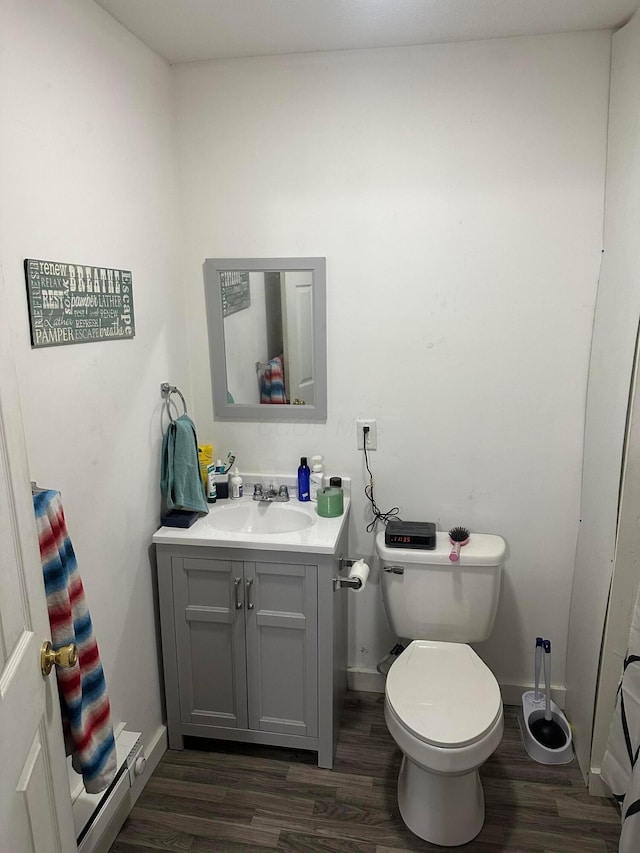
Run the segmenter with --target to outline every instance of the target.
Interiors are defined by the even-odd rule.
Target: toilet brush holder
[[[528,691],[522,694],[522,714],[521,727],[524,746],[528,755],[537,762],[550,765],[555,764],[567,764],[573,760],[572,734],[570,725],[564,714],[552,699],[550,702],[550,707],[552,718],[562,729],[566,736],[566,742],[559,748],[550,748],[540,743],[534,736],[531,730],[531,724],[545,716],[545,699],[541,692],[539,699],[535,699],[535,691]]]

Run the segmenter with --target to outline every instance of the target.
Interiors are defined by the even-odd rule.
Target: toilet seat
[[[502,701],[499,687],[494,675],[469,645],[415,639],[395,662],[388,673],[386,685],[386,699],[396,719],[409,734],[423,743],[441,749],[460,749],[482,741],[502,718]]]

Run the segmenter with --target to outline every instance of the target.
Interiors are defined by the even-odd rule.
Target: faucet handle
[[[254,497],[261,497],[263,494],[263,487],[261,483],[255,483],[254,486]]]
[[[289,500],[289,496],[288,489],[287,485],[282,484],[284,485],[280,485],[278,493],[280,497],[281,497],[285,500]]]

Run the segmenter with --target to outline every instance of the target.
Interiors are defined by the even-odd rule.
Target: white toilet
[[[484,821],[484,797],[478,770],[499,745],[503,731],[503,713],[500,689],[493,673],[467,643],[483,641],[490,635],[496,615],[506,543],[499,535],[472,534],[469,543],[461,549],[459,562],[450,562],[451,547],[448,533],[437,533],[436,549],[428,551],[386,547],[383,531],[376,536],[376,549],[380,559],[382,595],[387,619],[398,638],[412,641],[392,666],[387,676],[385,696],[385,718],[390,732],[404,754],[398,781],[398,805],[405,824],[419,837],[437,845],[456,846],[469,842],[480,832]]]

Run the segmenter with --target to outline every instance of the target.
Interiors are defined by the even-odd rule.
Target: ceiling
[[[640,0],[95,0],[108,12],[143,42],[171,63],[224,58],[335,50],[383,47],[599,29],[615,29],[625,24],[640,5]]]

